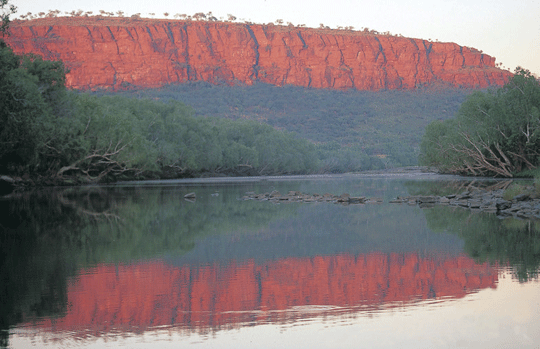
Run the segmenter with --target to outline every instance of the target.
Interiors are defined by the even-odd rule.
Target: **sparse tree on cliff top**
[[[47,17],[51,18],[56,17],[57,17],[59,13],[60,14],[61,11],[59,10],[49,10],[49,11],[46,16]]]
[[[195,20],[200,20],[206,18],[206,15],[204,13],[200,12],[199,13],[195,13],[193,16],[193,18],[197,19]]]

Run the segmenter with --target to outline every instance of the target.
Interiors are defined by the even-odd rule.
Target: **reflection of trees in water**
[[[540,268],[540,222],[533,220],[525,220],[510,218],[502,220],[491,214],[476,212],[460,208],[438,206],[424,210],[429,227],[433,230],[449,232],[460,236],[465,242],[464,250],[479,262],[496,262],[503,265],[508,263],[514,269],[514,274],[520,282],[525,282],[531,279],[537,279]]]
[[[513,267],[516,278],[521,282],[538,277],[540,265],[540,222],[535,220],[525,220],[514,218],[509,218],[502,220],[493,214],[475,212],[465,209],[454,207],[438,206],[424,210],[430,228],[435,231],[446,231],[457,235],[464,239],[466,252],[472,257],[481,262],[488,261],[504,264],[508,263]],[[405,184],[411,195],[444,195],[460,193],[467,190],[481,189],[488,191],[506,189],[514,182],[510,180],[460,180],[453,181],[442,181],[426,182],[410,181]]]
[[[480,179],[457,179],[455,180],[446,180],[424,181],[409,181],[405,183],[405,187],[407,188],[410,195],[435,195],[442,196],[461,193],[465,191],[470,191],[480,189],[488,191],[492,191],[507,188],[512,184],[513,180],[502,180]]]
[[[151,258],[161,254],[180,255],[192,249],[196,239],[207,235],[258,227],[267,225],[269,220],[294,213],[290,209],[277,212],[277,207],[272,205],[239,205],[236,200],[223,201],[219,196],[209,203],[199,199],[195,204],[186,202],[183,198],[184,192],[167,188],[95,188],[70,188],[63,190],[47,190],[22,194],[14,198],[0,200],[0,236],[0,340],[2,345],[7,346],[9,326],[34,317],[56,317],[65,313],[67,304],[66,289],[67,280],[82,266],[105,262],[117,262]],[[208,209],[212,205],[219,208]]]
[[[66,278],[75,274],[75,267],[65,257],[62,250],[64,243],[57,233],[56,216],[58,225],[65,225],[68,221],[71,226],[77,225],[80,218],[72,214],[71,210],[53,204],[47,205],[49,201],[39,197],[34,200],[27,194],[19,200],[0,200],[0,209],[3,213],[0,219],[0,281],[0,334],[7,347],[8,333],[9,326],[23,321],[25,316],[58,316],[66,311],[67,299]],[[64,212],[61,219],[58,214]]]

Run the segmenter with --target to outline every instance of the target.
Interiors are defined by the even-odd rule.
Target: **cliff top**
[[[361,30],[330,28],[329,27],[319,28],[269,23],[240,22],[220,20],[213,21],[188,19],[167,19],[138,17],[134,16],[130,17],[104,16],[100,15],[92,16],[85,15],[81,16],[64,16],[37,18],[28,20],[16,19],[11,22],[11,26],[87,26],[102,27],[106,26],[129,27],[172,23],[188,25],[193,24],[213,24],[221,26],[243,27],[247,25],[261,26],[268,30],[275,32],[289,32],[293,30],[300,31],[310,31],[321,34],[328,34],[350,36],[380,36],[401,38],[425,41],[432,41],[419,38],[412,38],[404,37],[399,34],[392,34],[388,32],[381,32],[367,29]],[[473,52],[482,52],[474,48],[468,48]],[[439,42],[444,44],[445,42]]]

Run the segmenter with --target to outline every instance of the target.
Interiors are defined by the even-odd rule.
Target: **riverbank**
[[[14,192],[21,192],[38,188],[51,187],[61,187],[78,186],[92,184],[81,177],[75,176],[53,177],[49,177],[39,176],[31,179],[30,176],[25,176],[21,177],[17,176],[0,175],[0,196],[7,195]]]
[[[230,172],[224,173],[208,172],[194,173],[181,177],[166,176],[162,178],[151,177],[146,179],[136,178],[128,179],[124,178],[120,180],[112,182],[96,183],[85,181],[83,177],[78,176],[48,177],[42,177],[30,178],[29,176],[23,177],[16,176],[0,175],[0,196],[9,194],[15,191],[22,191],[45,187],[83,186],[91,184],[102,185],[134,183],[149,183],[149,184],[167,181],[173,181],[181,179],[195,180],[215,179],[216,181],[225,180],[256,180],[260,178],[262,180],[270,180],[274,178],[296,178],[331,175],[337,174],[323,173],[308,175],[272,175],[262,176],[255,172],[243,171],[245,172]],[[417,166],[410,166],[408,167],[395,168],[380,170],[374,170],[352,173],[345,173],[337,175],[350,175],[373,176],[386,175],[390,176],[395,175],[409,175],[413,176],[423,174],[438,174],[435,170],[427,167]]]

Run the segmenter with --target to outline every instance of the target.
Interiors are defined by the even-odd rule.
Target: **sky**
[[[198,12],[207,13],[211,11],[215,17],[220,18],[232,14],[240,20],[256,23],[267,23],[282,19],[285,23],[290,22],[295,25],[304,24],[308,27],[318,27],[321,23],[332,28],[352,26],[357,30],[367,28],[413,38],[437,40],[441,42],[453,42],[463,46],[473,47],[491,56],[496,57],[496,63],[502,63],[503,67],[512,71],[519,65],[540,76],[540,0],[385,0],[315,0],[309,1],[285,0],[132,0],[9,0],[10,3],[18,7],[18,11],[12,18],[31,12],[35,14],[52,10],[69,11],[76,10],[93,11],[95,15],[101,10],[109,12],[124,11],[127,16],[140,12],[142,17],[152,17],[149,13],[155,13],[155,18],[164,18],[163,13],[168,12],[171,19],[174,14],[183,14],[192,15]]]

